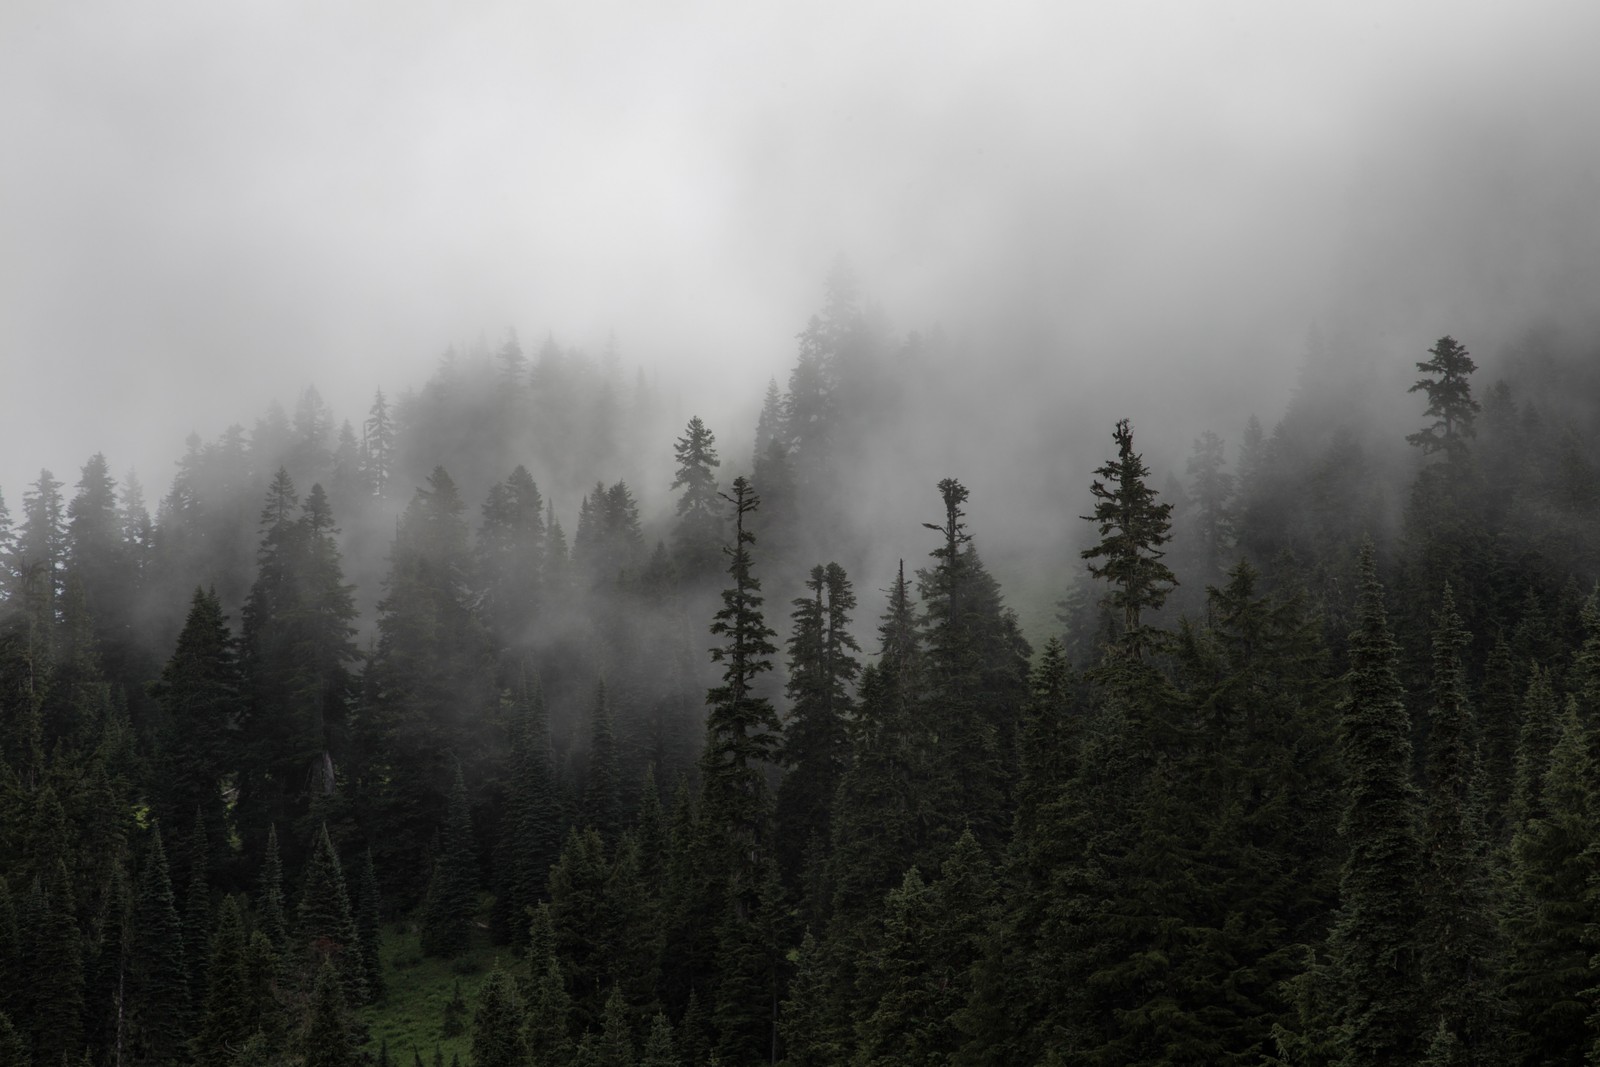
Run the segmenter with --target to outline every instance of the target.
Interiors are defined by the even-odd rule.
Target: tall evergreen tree
[[[386,993],[381,954],[381,900],[371,850],[363,851],[357,879],[357,898],[354,921],[366,997],[369,1002],[380,1002]]]
[[[236,898],[225,897],[220,907],[206,972],[204,1008],[195,1043],[196,1058],[202,1065],[223,1067],[232,1062],[234,1049],[240,1048],[256,1029],[259,1011],[253,1000],[249,971],[248,948],[243,918]]]
[[[448,801],[445,821],[424,907],[421,941],[423,951],[429,955],[452,957],[467,949],[471,918],[476,906],[477,869],[468,796],[463,775],[458,765]]]
[[[1494,984],[1500,960],[1488,862],[1489,854],[1476,784],[1481,780],[1474,756],[1462,656],[1471,639],[1454,610],[1453,596],[1447,585],[1433,631],[1433,689],[1426,757],[1427,787],[1422,830],[1424,860],[1420,964],[1425,1001],[1465,1064],[1504,1063],[1503,1022]]]
[[[1443,452],[1450,463],[1458,462],[1465,453],[1467,440],[1474,436],[1475,416],[1482,406],[1472,398],[1469,377],[1476,369],[1476,365],[1465,348],[1448,335],[1439,339],[1429,351],[1432,358],[1417,364],[1417,371],[1429,376],[1419,379],[1408,391],[1423,391],[1428,399],[1427,416],[1437,420],[1431,425],[1406,437],[1408,442],[1422,449],[1425,456]]]
[[[1154,644],[1154,632],[1143,621],[1144,612],[1158,610],[1178,580],[1163,562],[1162,546],[1169,541],[1171,503],[1156,504],[1157,492],[1148,486],[1149,472],[1139,455],[1133,451],[1133,435],[1127,419],[1118,420],[1113,436],[1119,454],[1097,469],[1090,490],[1097,501],[1093,515],[1084,517],[1096,524],[1102,541],[1081,553],[1084,559],[1102,561],[1089,564],[1090,573],[1111,586],[1104,602],[1117,618],[1117,646],[1136,659]]]
[[[784,731],[781,759],[788,769],[777,793],[775,835],[782,873],[787,884],[794,884],[807,853],[820,853],[830,837],[830,807],[849,758],[847,728],[854,707],[851,687],[860,670],[858,644],[849,629],[856,600],[845,571],[837,563],[812,568],[806,587],[811,595],[794,599],[793,628],[788,644],[789,677],[785,689],[791,702]]]
[[[548,721],[541,686],[520,683],[512,696],[510,731],[510,755],[500,850],[495,866],[497,885],[492,924],[498,935],[519,947],[527,943],[527,912],[544,894],[550,871],[559,854],[563,822],[552,763]]]
[[[678,464],[671,488],[683,490],[676,504],[678,518],[674,536],[678,569],[688,580],[699,580],[710,576],[717,568],[724,531],[724,523],[714,471],[721,464],[715,448],[715,437],[698,416],[689,421],[683,436],[675,442],[675,456]]]
[[[523,1032],[524,1020],[522,1004],[514,982],[497,964],[479,990],[471,1028],[471,1061],[474,1067],[525,1067],[528,1061],[528,1051]]]
[[[1341,708],[1340,749],[1346,776],[1347,798],[1341,829],[1349,851],[1340,878],[1339,907],[1329,941],[1337,993],[1340,1063],[1345,1067],[1410,1064],[1433,1028],[1422,1021],[1415,929],[1419,916],[1420,845],[1418,799],[1410,774],[1412,753],[1409,720],[1396,670],[1396,647],[1389,629],[1371,543],[1361,554],[1361,590],[1355,626],[1349,637],[1348,695]]]
[[[162,711],[161,741],[157,763],[157,811],[167,826],[186,826],[198,811],[209,840],[222,841],[228,839],[228,820],[221,784],[237,767],[239,679],[233,635],[229,632],[216,592],[196,589],[176,648],[152,691]],[[178,855],[180,871],[191,867],[186,846]]]
[[[181,1060],[192,1012],[181,921],[177,911],[159,827],[153,831],[141,871],[134,906],[128,961],[125,1006],[129,1044],[134,1062],[165,1063]]]
[[[616,842],[622,828],[623,806],[619,761],[612,712],[605,685],[602,681],[597,683],[592,709],[589,751],[582,803],[581,824],[595,828],[607,842]]]

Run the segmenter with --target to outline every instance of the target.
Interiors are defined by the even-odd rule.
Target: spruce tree
[[[520,683],[514,691],[510,713],[510,755],[500,851],[496,861],[497,891],[491,921],[496,934],[518,947],[526,945],[528,910],[545,895],[550,870],[560,853],[562,816],[552,760],[548,721],[542,689],[536,681],[531,685]]]
[[[604,682],[597,683],[592,708],[590,742],[581,813],[581,824],[596,829],[605,841],[615,843],[621,831],[623,817],[622,787],[612,712]]]
[[[252,998],[244,922],[236,898],[225,897],[220,907],[206,973],[204,1011],[195,1042],[196,1058],[206,1067],[225,1067],[232,1059],[230,1050],[240,1047],[256,1029],[259,1012]]]
[[[362,968],[347,886],[339,859],[325,825],[319,828],[307,868],[297,918],[297,936],[309,953],[313,973],[321,960],[334,960],[341,978],[339,996],[344,999],[347,985],[361,993]]]
[[[614,986],[605,1003],[602,1019],[602,1029],[596,1045],[596,1062],[603,1067],[635,1067],[636,1055],[631,1029],[628,1006],[619,989]]]
[[[653,1017],[638,1063],[638,1067],[681,1067],[682,1061],[677,1053],[671,1024],[664,1014],[658,1013]]]
[[[211,926],[209,870],[210,856],[204,820],[197,811],[190,842],[188,884],[183,913],[183,929],[185,949],[185,969],[190,978],[191,1000],[197,1008],[205,1003],[207,969],[210,958],[210,938]]]
[[[810,595],[793,600],[793,630],[787,646],[789,676],[785,689],[791,703],[784,729],[781,759],[787,768],[776,797],[775,832],[781,871],[787,884],[796,883],[805,854],[822,849],[830,837],[830,808],[849,756],[847,726],[854,709],[851,687],[861,668],[853,654],[861,651],[849,628],[856,600],[847,576],[837,563],[812,568],[806,587]]]
[[[1436,420],[1433,424],[1406,437],[1408,442],[1422,449],[1425,455],[1443,452],[1448,462],[1455,463],[1465,454],[1467,440],[1474,436],[1475,416],[1482,406],[1472,398],[1468,378],[1476,369],[1476,365],[1465,348],[1448,335],[1439,339],[1429,351],[1433,358],[1417,363],[1417,371],[1429,376],[1419,379],[1408,391],[1423,391],[1428,399],[1427,416]]]
[[[1410,777],[1411,749],[1409,718],[1396,672],[1396,647],[1388,626],[1371,543],[1361,550],[1361,588],[1354,628],[1349,637],[1350,669],[1346,679],[1348,694],[1341,707],[1339,744],[1348,786],[1341,830],[1349,851],[1340,876],[1339,907],[1329,939],[1337,1001],[1336,1020],[1340,1034],[1340,1064],[1347,1067],[1411,1064],[1432,1026],[1422,1021],[1415,930],[1419,914],[1420,849],[1418,799]]]
[[[259,928],[267,935],[275,950],[281,953],[286,948],[288,940],[288,926],[286,922],[282,867],[275,824],[269,825],[265,856],[261,869],[257,904]]]
[[[1489,849],[1482,822],[1465,679],[1461,656],[1470,643],[1447,585],[1440,611],[1435,617],[1433,641],[1433,688],[1426,758],[1427,785],[1422,840],[1424,857],[1420,962],[1423,993],[1430,1012],[1437,1015],[1441,1031],[1467,1064],[1495,1064],[1504,1062],[1500,1009],[1493,985],[1500,960],[1488,864]]]
[[[528,1060],[528,1051],[523,1033],[524,1019],[522,1004],[513,981],[497,964],[479,990],[472,1022],[470,1056],[473,1067],[525,1067]]]
[[[717,568],[725,528],[714,471],[721,464],[715,448],[715,437],[697,415],[689,421],[683,436],[675,442],[676,472],[671,488],[684,490],[675,505],[678,517],[674,535],[676,563],[680,574],[692,582],[708,578]]]
[[[1156,504],[1158,493],[1148,485],[1149,472],[1138,453],[1133,452],[1133,435],[1127,419],[1118,420],[1113,434],[1118,456],[1096,469],[1090,492],[1097,500],[1093,515],[1084,518],[1096,524],[1102,541],[1080,554],[1088,561],[1091,575],[1108,583],[1111,589],[1104,602],[1117,620],[1117,647],[1135,659],[1141,656],[1154,644],[1155,634],[1143,621],[1145,612],[1159,609],[1178,580],[1163,562],[1162,546],[1170,540],[1171,503]]]
[[[176,907],[160,831],[153,829],[135,895],[125,999],[129,1044],[135,1061],[162,1063],[181,1059],[188,1030],[191,1008],[182,926]]]
[[[374,1003],[384,999],[385,987],[381,954],[381,904],[377,879],[373,864],[371,850],[367,849],[363,852],[357,880],[357,902],[354,917],[358,950],[361,958],[361,968],[367,1001]]]
[[[83,1049],[84,975],[83,945],[77,922],[70,878],[64,863],[59,862],[48,880],[36,890],[42,898],[36,911],[38,924],[30,933],[31,950],[28,962],[28,989],[33,1052],[37,1062],[48,1064],[79,1059]]]
[[[438,856],[435,861],[424,908],[421,941],[423,951],[431,956],[453,957],[467,949],[471,917],[476,905],[476,860],[473,843],[470,808],[464,778],[458,764],[448,800]]]
[[[298,1044],[306,1067],[353,1067],[358,1061],[357,1051],[353,1043],[347,1005],[339,973],[331,959],[324,958],[317,972],[305,1025]]]

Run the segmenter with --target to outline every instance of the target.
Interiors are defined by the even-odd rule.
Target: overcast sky
[[[1546,314],[1577,316],[1599,294],[1600,5],[1589,3],[1203,2],[680,2],[352,3],[4,0],[0,15],[0,484],[15,514],[27,482],[46,464],[70,487],[89,453],[105,451],[117,475],[136,465],[152,500],[165,491],[185,433],[210,437],[315,383],[340,415],[359,419],[374,388],[419,385],[446,345],[507,328],[597,348],[614,329],[626,362],[694,367],[695,380],[726,380],[728,409],[754,401],[769,375],[783,375],[832,257],[844,252],[898,330],[942,325],[975,338],[1005,321],[1022,351],[981,353],[1003,363],[1127,406],[1154,382],[1175,403],[1199,403],[1193,384],[1220,379],[1281,405],[1313,322],[1357,315],[1415,359],[1444,331],[1484,344]]]

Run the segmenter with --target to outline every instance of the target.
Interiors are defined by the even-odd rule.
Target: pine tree
[[[1388,626],[1370,542],[1361,554],[1361,590],[1355,626],[1349,637],[1348,695],[1341,708],[1340,748],[1347,779],[1347,799],[1341,830],[1349,850],[1340,878],[1339,908],[1330,937],[1342,1063],[1347,1067],[1409,1064],[1430,1028],[1420,1017],[1416,934],[1420,874],[1417,795],[1410,779],[1411,750],[1409,720],[1396,671],[1396,648]]]
[[[358,1062],[357,1051],[353,1043],[347,1005],[340,976],[331,959],[324,958],[317,973],[309,1007],[309,1015],[299,1043],[306,1067],[351,1067]]]
[[[38,1062],[48,1064],[79,1057],[83,1047],[84,977],[83,945],[75,914],[75,903],[70,879],[64,863],[58,862],[48,881],[37,885],[36,892],[41,898],[35,908],[36,924],[29,932],[28,987],[33,1054]]]
[[[777,793],[774,831],[785,884],[796,883],[806,852],[820,850],[830,838],[830,808],[848,760],[847,723],[854,709],[850,688],[860,671],[859,661],[850,653],[861,651],[849,628],[856,600],[844,570],[836,564],[814,566],[806,586],[811,595],[794,600],[793,629],[788,644],[789,677],[785,690],[791,702],[784,733],[781,759],[788,769]]]
[[[285,915],[283,876],[275,824],[269,825],[265,856],[261,869],[257,907],[259,915],[258,925],[267,936],[276,951],[281,952],[286,948],[288,940],[288,927]]]
[[[1461,657],[1471,640],[1455,610],[1448,585],[1433,629],[1433,689],[1426,765],[1428,786],[1424,811],[1422,842],[1424,861],[1420,966],[1423,991],[1430,1011],[1437,1013],[1441,1030],[1467,1063],[1496,1064],[1504,1061],[1500,1013],[1493,985],[1499,952],[1488,867],[1488,845],[1482,823],[1465,680]]]
[[[471,817],[464,777],[458,764],[449,797],[438,857],[435,862],[424,909],[421,942],[423,950],[427,955],[452,957],[467,949],[471,917],[476,907],[476,860],[473,847]]]
[[[604,682],[597,683],[593,705],[587,773],[584,785],[581,825],[595,828],[605,841],[615,842],[622,829],[622,792],[616,740],[611,709]]]
[[[572,1048],[570,1033],[571,1006],[560,964],[552,955],[541,970],[534,970],[532,988],[526,1018],[525,1036],[532,1067],[565,1067],[570,1063]]]
[[[125,999],[128,1037],[135,1061],[162,1063],[181,1059],[191,1013],[182,927],[176,907],[159,827],[152,832],[135,897]]]
[[[531,686],[522,683],[515,691],[510,714],[510,758],[501,846],[496,865],[498,884],[492,925],[497,934],[519,947],[526,943],[528,910],[545,895],[549,874],[560,853],[562,818],[552,763],[548,721],[541,687],[536,682]]]
[[[472,1022],[470,1058],[474,1067],[524,1067],[528,1059],[528,1052],[523,1033],[524,1020],[522,1004],[513,981],[496,965],[479,990]]]
[[[683,436],[675,442],[676,472],[671,488],[684,490],[676,505],[678,519],[674,534],[676,562],[680,573],[692,582],[711,576],[717,567],[724,530],[717,485],[713,470],[721,465],[715,447],[715,437],[698,416],[689,421]]]
[[[681,1067],[682,1061],[677,1053],[671,1025],[664,1014],[657,1013],[652,1019],[650,1028],[638,1062],[638,1067]]]
[[[1142,621],[1144,612],[1158,610],[1178,580],[1162,561],[1161,546],[1169,542],[1171,504],[1156,504],[1157,493],[1146,484],[1150,473],[1133,449],[1133,436],[1127,419],[1118,420],[1113,436],[1119,456],[1098,468],[1090,491],[1097,500],[1093,515],[1084,517],[1098,526],[1101,542],[1081,553],[1085,560],[1103,560],[1089,565],[1090,574],[1112,586],[1104,602],[1118,617],[1117,647],[1137,659],[1154,643],[1154,633]]]
[[[325,825],[319,829],[305,874],[304,884],[297,915],[297,937],[308,949],[313,970],[321,960],[332,960],[337,966],[341,980],[339,994],[344,999],[346,986],[355,989],[358,1001],[363,994],[361,987],[362,969],[355,926],[342,867]]]
[[[384,999],[385,987],[381,954],[381,901],[371,851],[367,849],[363,853],[357,880],[357,900],[354,921],[366,999],[371,1004]]]
[[[183,929],[185,949],[185,969],[190,978],[191,1000],[196,1007],[204,1004],[206,999],[205,982],[210,955],[210,939],[211,925],[209,868],[210,856],[203,819],[197,811],[189,851],[189,877],[183,912]]]
[[[634,1067],[636,1059],[627,1004],[617,987],[613,988],[606,1001],[603,1013],[601,1034],[596,1044],[596,1062],[603,1067]]]
[[[1456,463],[1464,456],[1468,439],[1474,436],[1475,415],[1482,407],[1472,396],[1468,378],[1476,369],[1476,365],[1465,348],[1448,335],[1440,338],[1429,352],[1433,359],[1417,363],[1417,371],[1432,376],[1419,379],[1408,392],[1424,391],[1429,401],[1425,414],[1436,420],[1432,425],[1407,436],[1408,442],[1422,449],[1425,456],[1443,452],[1448,462]]]
[[[156,809],[168,826],[183,826],[199,812],[208,840],[227,840],[228,821],[222,794],[222,781],[237,765],[238,742],[236,725],[240,685],[233,638],[227,627],[216,592],[196,589],[176,648],[152,691],[162,711],[161,743],[158,764],[160,799]],[[191,868],[186,846],[177,857],[179,870],[187,871]]]
[[[731,585],[722,594],[723,607],[717,612],[710,633],[725,642],[711,650],[712,661],[723,664],[723,681],[707,692],[706,747],[700,764],[704,797],[702,814],[717,853],[734,863],[727,873],[741,893],[755,890],[739,869],[747,868],[752,850],[765,846],[766,789],[763,765],[772,761],[781,735],[781,725],[769,701],[757,693],[756,680],[772,667],[774,631],[766,626],[761,609],[760,581],[754,576],[750,549],[755,537],[746,528],[746,518],[759,506],[759,499],[743,477],[733,481],[734,496],[726,498],[734,505],[735,541],[728,551]]]
[[[225,897],[220,907],[206,972],[204,1011],[195,1042],[196,1058],[206,1067],[224,1067],[232,1061],[231,1050],[242,1046],[256,1028],[259,1014],[250,989],[248,950],[243,919],[236,898]]]
[[[1590,957],[1594,949],[1592,926],[1594,885],[1600,878],[1600,849],[1596,849],[1594,766],[1575,698],[1569,700],[1540,790],[1538,813],[1529,816],[1513,837],[1513,894],[1506,923],[1510,961],[1504,974],[1505,992],[1513,1011],[1512,1063],[1527,1065],[1582,1064],[1592,1039],[1587,1020],[1593,1008]]]

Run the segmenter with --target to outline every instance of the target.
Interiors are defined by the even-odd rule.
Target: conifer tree
[[[357,902],[354,917],[358,951],[361,959],[361,969],[367,1002],[378,1002],[384,998],[385,986],[381,956],[381,900],[371,850],[367,849],[363,852],[357,880]]]
[[[1420,874],[1417,795],[1410,778],[1411,750],[1409,719],[1396,673],[1396,647],[1388,626],[1371,543],[1360,554],[1361,589],[1355,624],[1349,638],[1348,694],[1341,708],[1340,749],[1346,775],[1347,797],[1341,829],[1349,851],[1340,877],[1339,906],[1330,938],[1342,1067],[1410,1064],[1431,1028],[1420,1016],[1416,930]]]
[[[288,928],[285,912],[282,868],[275,824],[269,824],[265,856],[261,869],[257,907],[259,915],[258,924],[276,950],[281,953],[286,948],[288,940]]]
[[[861,668],[853,653],[861,649],[849,630],[855,597],[846,574],[838,564],[814,566],[806,586],[811,595],[794,599],[793,628],[788,644],[789,677],[785,690],[791,702],[784,733],[781,759],[788,769],[777,793],[775,817],[775,834],[782,873],[787,884],[795,884],[806,852],[819,850],[828,841],[830,808],[848,760],[847,724],[853,711],[851,687]]]
[[[1117,646],[1127,654],[1139,659],[1154,643],[1154,632],[1143,623],[1144,612],[1158,610],[1178,580],[1164,563],[1161,547],[1169,541],[1171,503],[1156,504],[1157,492],[1148,486],[1149,472],[1139,455],[1133,451],[1133,435],[1127,419],[1118,420],[1113,436],[1119,454],[1097,469],[1090,490],[1097,501],[1093,515],[1084,517],[1096,524],[1102,541],[1081,553],[1084,559],[1102,561],[1088,564],[1091,575],[1111,585],[1104,602],[1118,619]]]
[[[18,1031],[5,1011],[0,1011],[0,1064],[4,1064],[8,1067],[30,1067],[32,1061],[25,1035]]]
[[[361,995],[362,966],[347,886],[339,859],[325,825],[319,829],[307,867],[297,917],[297,936],[309,953],[312,969],[322,960],[333,960],[341,976],[339,995],[343,1004],[347,985],[356,990],[358,1000]]]
[[[522,1004],[513,981],[497,964],[479,990],[472,1022],[470,1056],[473,1067],[525,1067],[528,1060],[528,1051],[523,1033],[524,1019]]]
[[[628,1006],[619,989],[614,986],[605,1003],[602,1018],[602,1029],[596,1045],[596,1063],[604,1067],[634,1067],[636,1059]]]
[[[324,958],[318,969],[309,1007],[309,1015],[299,1044],[306,1067],[351,1067],[358,1062],[357,1051],[353,1043],[347,1005],[339,973],[331,959]]]
[[[197,588],[175,650],[152,691],[162,711],[161,745],[158,763],[159,801],[157,808],[167,826],[186,826],[198,810],[209,840],[226,841],[227,818],[222,795],[222,781],[237,765],[236,721],[240,686],[233,638],[228,629],[216,593]],[[187,872],[191,866],[185,846],[179,856],[178,870]]]
[[[497,889],[492,924],[497,933],[519,947],[527,943],[527,911],[545,895],[550,869],[559,857],[562,818],[552,764],[548,720],[541,686],[519,684],[513,696],[510,712],[510,758],[500,853],[496,863]]]
[[[1492,984],[1500,961],[1488,865],[1488,851],[1475,784],[1480,780],[1475,764],[1461,655],[1471,641],[1454,609],[1452,591],[1446,585],[1442,606],[1435,618],[1433,641],[1433,688],[1426,765],[1428,783],[1424,810],[1422,843],[1424,856],[1420,966],[1424,995],[1430,1011],[1437,1014],[1443,1036],[1464,1058],[1460,1063],[1503,1063],[1499,1006]]]
[[[1594,885],[1600,877],[1600,856],[1595,829],[1594,764],[1575,698],[1569,698],[1540,792],[1538,814],[1530,815],[1513,837],[1513,894],[1506,923],[1510,961],[1505,971],[1505,992],[1513,1010],[1512,1063],[1525,1064],[1582,1064],[1593,1039],[1587,1023],[1593,1008],[1590,957],[1594,947],[1592,930]]]
[[[519,465],[505,481],[492,487],[482,509],[482,519],[476,545],[476,580],[483,616],[502,644],[514,647],[524,646],[533,639],[532,631],[542,609],[542,571],[544,563],[546,532],[541,494],[527,469]]]
[[[153,829],[134,902],[125,999],[129,1043],[136,1061],[160,1063],[181,1059],[191,1013],[182,927],[176,907],[160,831]]]
[[[211,927],[209,867],[210,855],[203,818],[197,811],[189,851],[189,875],[183,913],[183,929],[185,949],[185,969],[190,978],[191,1000],[197,1008],[205,1003],[207,969],[210,958],[210,939]]]
[[[476,864],[472,836],[471,816],[464,777],[458,764],[448,801],[438,856],[435,861],[424,910],[421,940],[423,951],[429,955],[451,957],[459,954],[467,948],[471,916],[476,906]]]
[[[681,1067],[682,1062],[677,1053],[671,1025],[664,1014],[658,1013],[653,1017],[638,1063],[638,1067]]]
[[[204,1011],[195,1042],[196,1057],[205,1066],[225,1067],[232,1059],[231,1050],[242,1046],[256,1028],[259,1013],[252,997],[244,922],[236,898],[225,897],[220,907],[206,972]]]
[[[683,436],[675,442],[676,472],[671,488],[683,490],[676,504],[678,518],[674,536],[676,561],[680,573],[691,581],[697,581],[710,576],[717,568],[723,536],[724,524],[714,469],[721,465],[715,447],[715,437],[697,415],[689,421]]]
[[[531,1064],[535,1067],[566,1067],[570,1062],[572,1051],[570,1032],[571,1005],[560,964],[552,954],[542,968],[534,971],[530,998],[526,1018],[525,1036]]]
[[[1443,452],[1448,462],[1457,463],[1465,453],[1467,440],[1475,435],[1474,422],[1481,405],[1472,398],[1468,378],[1476,369],[1476,365],[1465,348],[1448,335],[1440,338],[1429,352],[1433,358],[1417,363],[1417,371],[1430,376],[1418,380],[1408,391],[1423,391],[1428,399],[1427,416],[1437,420],[1431,425],[1406,437],[1408,442],[1422,449],[1425,456]]]
[[[582,806],[582,825],[596,829],[604,840],[615,843],[622,829],[622,793],[616,740],[611,709],[604,682],[600,681],[596,685],[591,722],[590,743]]]
[[[58,862],[47,880],[35,890],[41,899],[35,909],[36,925],[29,931],[28,988],[33,1053],[38,1062],[49,1064],[78,1058],[83,1048],[84,974],[83,945],[77,923],[71,882],[64,863]]]

